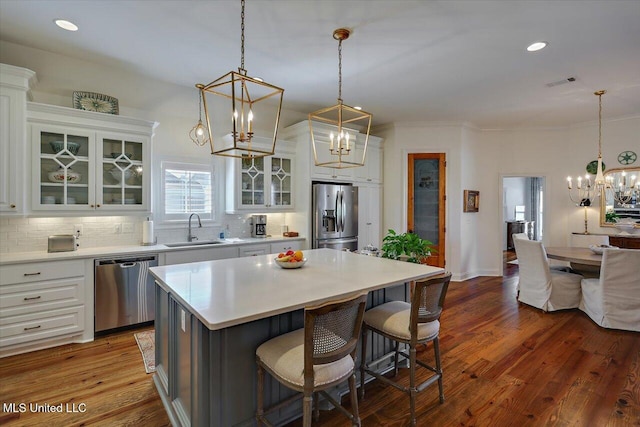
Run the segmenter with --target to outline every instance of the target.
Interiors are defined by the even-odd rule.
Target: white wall
[[[569,200],[566,182],[567,175],[584,175],[586,164],[597,158],[598,134],[597,121],[572,127],[553,129],[524,129],[501,131],[483,131],[465,126],[422,123],[399,123],[380,129],[375,133],[385,138],[384,151],[385,160],[384,169],[384,229],[406,230],[407,182],[407,154],[411,152],[445,152],[447,156],[447,268],[453,273],[456,280],[482,275],[502,274],[503,223],[502,218],[502,176],[544,176],[546,185],[545,214],[546,218],[544,244],[550,246],[568,245],[570,232],[583,232],[583,210],[577,207]],[[616,156],[625,149],[639,152],[640,116],[614,120],[603,119],[603,159],[608,168],[619,167]],[[464,189],[480,190],[480,209],[478,213],[462,213],[462,194]],[[599,227],[599,202],[589,210],[589,232],[613,233],[615,229]]]

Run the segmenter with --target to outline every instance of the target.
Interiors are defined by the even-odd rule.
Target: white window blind
[[[165,219],[170,220],[185,219],[190,213],[198,213],[204,219],[213,219],[213,174],[210,167],[202,165],[182,164],[170,163],[172,164],[163,164],[163,212]]]

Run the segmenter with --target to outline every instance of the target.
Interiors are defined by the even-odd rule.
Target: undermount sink
[[[172,243],[165,243],[165,246],[170,247],[185,247],[192,246],[211,245],[220,244],[224,243],[224,242],[216,240],[206,240],[204,241],[180,242]]]

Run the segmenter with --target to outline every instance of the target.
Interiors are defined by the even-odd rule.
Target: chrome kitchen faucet
[[[198,221],[198,228],[202,228],[201,220],[198,214],[194,213],[192,213],[189,218],[188,227],[188,241],[191,242],[194,240],[198,240],[197,236],[192,235],[192,231],[191,220],[194,215],[197,217]]]

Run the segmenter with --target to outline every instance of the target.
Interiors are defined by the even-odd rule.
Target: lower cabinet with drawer
[[[85,268],[83,260],[73,260],[5,265],[0,267],[0,357],[54,346],[79,340],[85,328]]]

